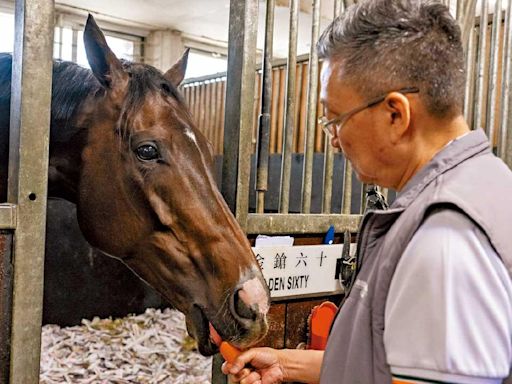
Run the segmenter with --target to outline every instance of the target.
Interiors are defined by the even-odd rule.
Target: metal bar
[[[317,95],[318,79],[318,55],[316,49],[316,43],[319,37],[320,17],[320,0],[313,0],[312,19],[311,48],[310,53],[308,85],[308,103],[307,130],[305,150],[305,155],[302,192],[302,213],[310,213],[311,207],[312,177],[314,150],[315,131],[317,124],[316,117],[318,93]]]
[[[286,102],[285,111],[285,128],[282,156],[282,162],[281,183],[279,213],[288,213],[289,209],[289,201],[291,170],[291,160],[293,149],[293,134],[296,122],[296,91],[297,69],[297,45],[299,0],[291,0],[290,7],[289,32],[289,43],[287,67]]]
[[[485,73],[486,55],[488,14],[487,1],[482,1],[479,30],[479,49],[476,85],[476,100],[475,104],[473,129],[482,128],[482,110],[484,99],[484,81]]]
[[[275,0],[266,0],[265,40],[263,59],[262,82],[261,107],[261,113],[259,118],[256,159],[257,166],[256,175],[256,184],[257,198],[256,211],[260,213],[264,213],[264,201],[265,193],[268,189],[269,144],[270,118],[270,114],[272,91],[272,68],[273,46],[273,38],[274,16]],[[279,97],[275,93],[274,98]]]
[[[367,184],[363,183],[362,183],[361,187],[360,202],[360,213],[363,214],[365,213],[367,200],[366,198]]]
[[[469,42],[470,29],[474,27],[475,25],[476,4],[476,0],[467,0],[463,14],[463,17],[458,20],[461,22],[462,36],[462,40],[463,46],[467,51],[467,46]],[[482,3],[486,3],[486,1],[482,1]]]
[[[256,70],[255,69],[256,36],[258,17],[258,0],[232,0],[230,4],[228,75],[226,89],[224,136],[224,151],[223,164],[222,191],[229,206],[234,211],[241,226],[245,227],[247,218],[249,201],[250,154],[251,150],[251,136],[253,124],[253,108]]]
[[[504,39],[505,39],[502,57],[502,97],[500,105],[501,105],[501,130],[498,145],[498,155],[503,159],[506,152],[506,147],[509,125],[509,116],[511,84],[511,79],[512,73],[511,69],[512,63],[512,8],[512,0],[508,0],[505,15],[505,24]]]
[[[476,46],[477,42],[475,34],[475,28],[470,29],[470,37],[469,35],[470,42],[468,45],[466,53],[466,80],[465,87],[464,110],[464,116],[469,125],[472,126],[473,124],[474,95],[475,87],[475,81],[474,83],[475,74]]]
[[[357,232],[361,217],[361,215],[320,214],[319,214],[249,214],[247,224],[247,234],[298,234],[325,233],[328,229],[330,225],[334,225],[336,232],[342,232],[346,230],[353,232]]]
[[[463,7],[465,0],[457,0],[457,5],[456,18],[459,22],[460,23],[462,19],[463,15]]]
[[[16,206],[11,204],[0,204],[0,229],[15,229],[16,227]]]
[[[488,98],[486,118],[486,127],[491,147],[494,147],[495,143],[495,120],[497,97],[497,85],[499,56],[499,40],[501,29],[501,0],[496,0],[495,5],[491,35],[490,51],[491,51],[488,80]]]
[[[53,38],[54,30],[54,7],[53,0],[17,0],[16,4],[15,17],[15,42],[13,60],[11,99],[10,144],[8,202],[17,205],[17,224],[14,241],[14,265],[10,376],[10,384],[39,383],[39,374],[43,294],[44,250],[46,218],[49,132],[51,95]]]
[[[323,190],[322,213],[327,214],[331,212],[332,192],[332,187],[333,183],[332,179],[333,175],[334,163],[334,152],[333,148],[330,143],[330,141],[326,136],[325,141],[325,151],[324,149],[325,156],[323,174]]]
[[[334,152],[333,148],[327,135],[324,139],[324,150],[325,156],[324,160],[323,181],[324,181],[323,190],[322,213],[327,214],[331,212],[332,194],[332,186],[333,182],[332,178],[333,174]],[[342,1],[334,0],[334,18],[340,16],[343,6]]]
[[[341,13],[345,10],[345,6],[343,0],[334,0],[334,16],[335,18],[341,15]]]
[[[343,191],[342,199],[341,214],[350,214],[351,212],[352,185],[352,167],[350,162],[344,156],[344,168]]]

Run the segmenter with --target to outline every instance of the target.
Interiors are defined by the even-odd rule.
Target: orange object
[[[236,359],[241,353],[241,351],[237,348],[225,341],[222,341],[219,348],[220,352],[224,359],[230,363],[234,363]]]
[[[331,326],[337,314],[338,308],[333,302],[326,301],[312,309],[309,319],[309,332],[308,349],[321,350],[325,350]]]
[[[210,330],[210,334],[214,342],[219,348],[220,352],[224,359],[230,363],[234,363],[236,359],[241,353],[241,351],[227,342],[222,340],[220,336],[213,327],[211,323],[209,325]]]

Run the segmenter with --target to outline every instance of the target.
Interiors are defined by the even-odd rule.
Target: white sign
[[[337,260],[342,258],[343,244],[333,245],[293,246],[274,246],[254,247],[253,250],[260,265],[272,298],[312,294],[326,293],[330,294],[342,292],[336,273]],[[355,245],[351,244],[351,255],[355,250]]]

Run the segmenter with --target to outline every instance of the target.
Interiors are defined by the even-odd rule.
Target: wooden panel
[[[11,319],[12,301],[12,283],[13,273],[11,261],[12,233],[5,231],[0,231],[0,383],[9,383],[10,342]]]
[[[266,336],[258,345],[261,346],[267,346],[278,349],[281,349],[285,347],[285,335],[286,313],[286,303],[273,303],[270,308],[268,316],[269,326],[269,330]]]
[[[279,70],[279,94],[277,114],[277,131],[276,146],[275,153],[282,153],[283,141],[284,121],[285,111],[286,89],[286,67],[281,67]]]

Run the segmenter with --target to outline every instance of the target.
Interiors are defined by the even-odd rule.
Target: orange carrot
[[[230,363],[234,363],[236,359],[241,353],[241,351],[227,342],[223,341],[220,345],[219,350],[220,348],[220,352],[224,359]]]

